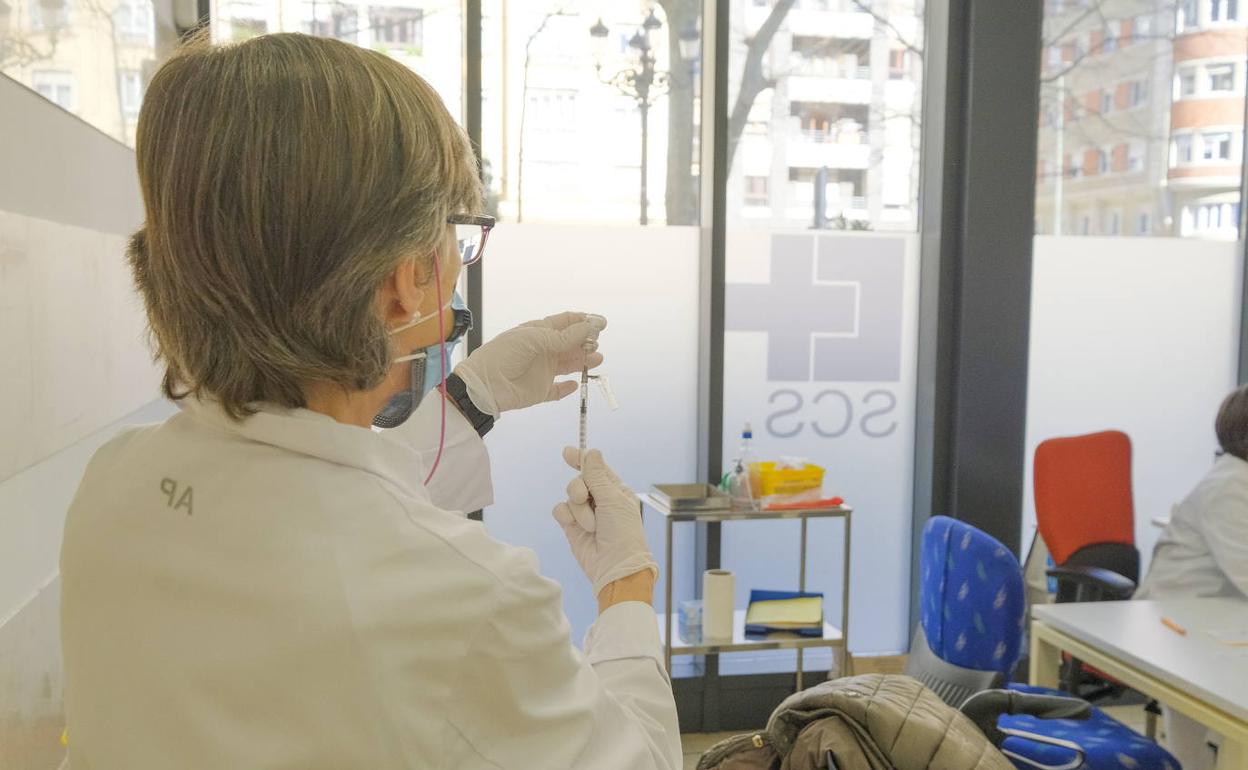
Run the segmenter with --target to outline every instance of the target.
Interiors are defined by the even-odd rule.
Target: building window
[[[1230,132],[1217,132],[1215,133],[1207,133],[1202,136],[1203,160],[1226,160],[1230,159],[1232,137]]]
[[[408,8],[378,8],[374,6],[369,12],[370,24],[374,33],[374,41],[382,44],[413,47],[418,50],[423,47],[423,10]]]
[[[150,45],[154,43],[153,10],[151,0],[122,0],[113,13],[114,26],[118,40],[145,43]]]
[[[31,27],[35,30],[52,30],[61,29],[70,25],[70,0],[29,0]]]
[[[1106,233],[1108,235],[1114,236],[1121,235],[1121,212],[1115,210],[1110,213]]]
[[[760,206],[765,206],[769,205],[769,197],[768,190],[769,178],[766,176],[744,176],[745,187],[744,200],[745,205]]]
[[[1179,134],[1174,137],[1172,145],[1172,165],[1179,165],[1189,163],[1193,160],[1193,148],[1192,135],[1188,134]]]
[[[1153,28],[1153,19],[1151,15],[1140,15],[1135,18],[1133,25],[1135,39],[1147,38],[1152,36]]]
[[[1209,65],[1206,70],[1208,79],[1208,91],[1213,92],[1230,92],[1234,90],[1235,68],[1231,63]]]
[[[67,110],[73,111],[76,107],[76,80],[72,72],[47,70],[37,70],[32,73],[32,85],[37,92],[47,99]]]
[[[1108,90],[1104,90],[1101,95],[1100,114],[1107,114],[1113,111],[1114,103],[1114,93]]]
[[[1197,0],[1180,0],[1178,12],[1178,29],[1180,32],[1198,26],[1198,4]]]
[[[1128,99],[1129,106],[1133,108],[1141,105],[1148,99],[1148,85],[1147,81],[1141,80],[1131,82],[1129,86]]]
[[[1236,236],[1241,206],[1237,203],[1210,203],[1183,206],[1181,217],[1182,234]]]
[[[892,48],[889,53],[889,77],[896,80],[909,78],[911,65],[911,52],[904,48]],[[1054,48],[1050,48],[1050,59],[1052,59],[1051,55]]]
[[[1150,216],[1148,212],[1140,212],[1137,219],[1137,235],[1148,235],[1150,232]]]
[[[1096,151],[1096,170],[1098,174],[1106,174],[1110,169],[1110,153],[1101,148]]]
[[[576,108],[577,90],[568,89],[532,88],[529,93],[528,100],[529,112],[527,116],[531,128],[545,132],[568,132],[574,130],[577,122],[577,112]]]
[[[135,70],[121,70],[119,74],[119,88],[121,107],[124,114],[128,117],[133,118],[138,116],[140,109],[144,90],[141,73]]]
[[[1105,32],[1105,37],[1101,46],[1101,52],[1108,53],[1117,50],[1118,44],[1118,38],[1121,33],[1119,21],[1112,21],[1107,24]]]
[[[1210,0],[1210,21],[1215,22],[1234,21],[1238,19],[1238,0]]]
[[[1189,67],[1180,69],[1176,76],[1175,97],[1177,99],[1187,98],[1193,96],[1196,91],[1196,69]]]
[[[1085,236],[1091,234],[1091,220],[1090,216],[1085,214],[1081,217],[1080,224],[1080,234]]]

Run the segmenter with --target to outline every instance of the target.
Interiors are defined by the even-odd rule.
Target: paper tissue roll
[[[709,639],[731,639],[733,635],[734,577],[730,571],[721,569],[714,569],[703,572],[703,610],[702,623],[703,637]]]

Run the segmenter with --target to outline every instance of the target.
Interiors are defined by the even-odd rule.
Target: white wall
[[[16,770],[56,767],[63,753],[57,596],[58,558],[64,515],[90,454],[125,422],[161,419],[170,407],[157,400],[157,373],[143,339],[143,321],[122,254],[126,238],[143,220],[132,151],[5,77],[0,79],[0,213],[0,428],[0,768]]]
[[[1242,260],[1239,244],[1160,238],[1036,237],[1033,277],[1023,542],[1030,544],[1035,518],[1031,461],[1036,445],[1048,438],[1117,428],[1132,437],[1136,537],[1145,565],[1159,533],[1149,517],[1168,516],[1171,505],[1179,501],[1210,467],[1217,444],[1212,423],[1221,400],[1236,384]]]

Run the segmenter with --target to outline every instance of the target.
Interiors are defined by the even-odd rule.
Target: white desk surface
[[[1248,601],[1232,599],[1180,599],[1034,605],[1032,617],[1154,678],[1185,691],[1236,718],[1248,722],[1248,648],[1224,645],[1207,632],[1248,628]],[[1174,632],[1160,622],[1164,616],[1187,630],[1186,637]]]

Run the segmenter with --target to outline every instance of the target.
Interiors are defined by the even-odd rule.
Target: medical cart
[[[776,649],[797,649],[796,690],[803,689],[803,649],[826,647],[840,651],[839,671],[842,676],[852,673],[852,660],[848,649],[849,629],[849,596],[852,508],[846,506],[784,510],[672,510],[659,495],[648,493],[640,496],[643,506],[660,514],[665,520],[664,556],[665,608],[657,616],[667,672],[671,673],[673,655],[717,654]],[[799,570],[799,591],[806,589],[807,542],[808,520],[815,518],[836,518],[842,521],[844,533],[842,563],[842,607],[839,627],[824,621],[822,637],[805,637],[794,634],[777,633],[761,636],[744,634],[746,609],[734,609],[733,639],[704,639],[698,642],[685,641],[679,634],[673,635],[673,527],[678,522],[712,523],[717,522],[799,519],[800,523]]]

